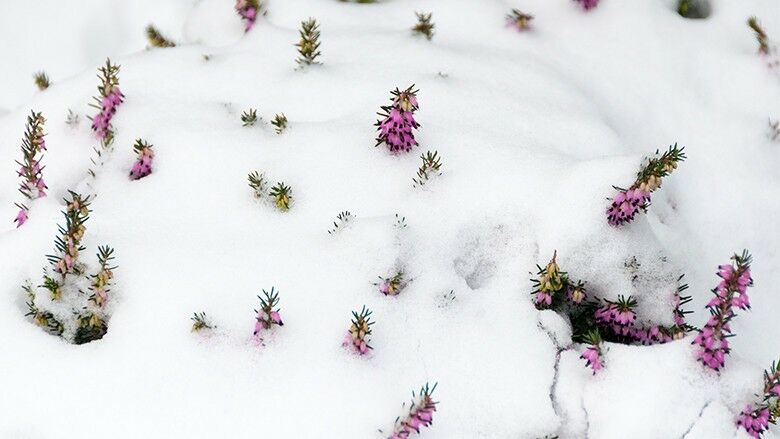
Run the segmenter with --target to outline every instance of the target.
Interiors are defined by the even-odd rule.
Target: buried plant
[[[421,387],[417,396],[413,391],[413,397],[407,410],[405,403],[403,407],[405,414],[396,418],[393,434],[387,439],[407,439],[414,433],[419,434],[423,427],[431,427],[433,420],[433,414],[437,408],[438,402],[432,399],[432,395],[437,386],[436,382],[431,388],[428,383]]]
[[[279,298],[279,294],[272,286],[270,293],[265,290],[262,290],[264,297],[257,296],[261,303],[260,310],[254,310],[256,314],[256,320],[253,335],[259,340],[263,340],[263,332],[271,330],[274,325],[283,326],[283,322],[280,315],[278,306]]]
[[[89,216],[89,198],[70,191],[70,199],[66,199],[65,226],[59,226],[60,235],[55,240],[56,254],[46,256],[51,266],[45,268],[42,284],[35,288],[29,283],[23,287],[28,299],[27,304],[28,314],[34,322],[52,334],[60,336],[72,343],[81,344],[102,338],[106,334],[108,321],[110,316],[109,295],[113,277],[113,249],[106,246],[100,247],[97,256],[99,268],[94,275],[88,275],[88,266],[78,258],[85,248],[81,243],[85,232],[85,224]]]
[[[404,151],[409,151],[418,144],[414,136],[413,130],[420,127],[414,117],[414,113],[418,108],[417,91],[413,85],[402,91],[397,88],[391,92],[391,105],[381,107],[382,112],[378,113],[382,118],[375,123],[379,132],[375,147],[384,144],[393,153]]]
[[[152,168],[154,155],[154,151],[152,149],[152,145],[141,139],[137,139],[133,148],[137,156],[136,160],[130,172],[130,180],[138,180],[151,174],[152,172]]]
[[[113,142],[114,131],[111,122],[118,108],[124,102],[124,96],[119,87],[119,79],[118,74],[121,66],[112,64],[108,58],[105,66],[99,68],[98,78],[101,80],[98,89],[99,95],[92,98],[97,102],[90,105],[99,110],[95,116],[91,117],[92,123],[92,129],[105,147],[109,145]]]
[[[363,305],[361,312],[353,311],[352,318],[350,327],[343,339],[342,346],[346,347],[350,347],[353,352],[359,355],[366,355],[369,351],[373,349],[370,345],[370,336],[372,332],[371,326],[375,323],[371,319],[372,311]]]
[[[47,187],[42,176],[43,166],[41,166],[42,155],[46,148],[43,129],[45,121],[41,113],[32,112],[27,118],[26,130],[21,144],[22,160],[16,162],[20,167],[17,173],[22,180],[19,185],[19,191],[27,201],[20,203],[15,203],[19,210],[14,220],[18,227],[25,223],[28,217],[29,208],[28,204],[38,198],[45,197]]]

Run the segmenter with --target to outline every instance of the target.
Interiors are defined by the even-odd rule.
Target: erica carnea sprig
[[[282,113],[275,115],[271,122],[274,127],[277,134],[281,134],[287,128],[288,120],[286,116]]]
[[[576,2],[580,4],[586,11],[594,8],[598,6],[599,0],[573,0]]]
[[[28,297],[28,316],[32,317],[33,321],[51,333],[61,336],[70,342],[80,344],[99,339],[106,335],[110,309],[108,301],[112,284],[114,265],[113,249],[107,246],[99,247],[97,257],[99,268],[91,275],[87,274],[89,265],[78,259],[85,248],[81,243],[85,232],[85,226],[89,213],[89,198],[70,191],[70,199],[66,199],[65,226],[59,226],[60,235],[55,240],[56,254],[46,256],[52,266],[44,269],[43,283],[38,287],[33,289],[29,284],[23,288]]]
[[[249,32],[255,24],[257,17],[261,14],[262,4],[261,0],[236,0],[235,9],[238,14],[244,22],[245,26],[245,32]]]
[[[698,360],[711,369],[719,370],[725,365],[725,355],[730,353],[728,338],[732,336],[731,321],[735,315],[735,309],[748,310],[750,306],[747,290],[753,283],[751,276],[750,266],[752,259],[745,249],[742,254],[732,256],[733,263],[720,265],[717,273],[721,280],[717,287],[713,290],[714,296],[707,305],[711,315],[706,324],[700,331],[693,342],[699,348],[697,356]]]
[[[586,360],[586,365],[591,368],[594,375],[603,368],[601,345],[602,340],[598,331],[592,331],[587,334],[585,342],[588,345],[579,358]]]
[[[561,270],[557,262],[557,251],[555,251],[551,260],[545,267],[537,266],[538,270],[537,277],[531,280],[532,284],[534,288],[531,294],[534,295],[534,303],[537,309],[546,309],[558,307],[568,301],[576,305],[585,303],[587,296],[585,288],[585,284],[581,281],[575,283],[569,280],[568,274]]]
[[[507,24],[515,28],[520,31],[527,30],[530,26],[531,20],[533,20],[534,16],[530,14],[525,13],[517,9],[512,9],[511,13],[506,16]]]
[[[292,191],[291,187],[286,185],[282,182],[278,182],[278,183],[270,189],[269,195],[274,201],[275,206],[281,211],[285,211],[289,210],[292,202]]]
[[[747,405],[737,419],[737,424],[743,428],[751,437],[758,438],[769,429],[769,424],[776,424],[778,418],[780,418],[780,361],[773,363],[769,370],[764,370],[764,383],[761,396],[759,395],[760,401],[754,404]]]
[[[393,433],[388,439],[407,439],[414,433],[419,433],[423,427],[429,427],[432,425],[433,415],[437,408],[438,402],[432,399],[432,395],[436,388],[438,383],[435,383],[431,388],[427,382],[420,390],[416,396],[414,392],[408,410],[405,403],[402,408],[408,411],[403,415],[398,417],[395,422]]]
[[[199,332],[203,330],[212,329],[216,328],[216,326],[212,324],[204,312],[197,313],[196,311],[191,319],[193,323],[192,325],[191,332]]]
[[[118,74],[121,66],[110,63],[110,59],[106,59],[106,65],[98,69],[98,77],[100,81],[98,88],[99,95],[92,98],[97,102],[90,105],[99,110],[98,114],[92,117],[92,129],[105,146],[109,144],[113,141],[113,130],[111,121],[114,116],[119,105],[123,104],[124,96],[119,87],[119,79]]]
[[[264,178],[264,174],[261,174],[256,171],[248,174],[248,181],[249,185],[253,190],[254,194],[256,198],[261,198],[265,195],[267,188],[267,183]]]
[[[354,217],[349,211],[343,211],[337,215],[336,219],[333,223],[333,229],[329,229],[328,233],[332,235],[333,234],[340,230],[343,230],[347,225]]]
[[[97,256],[100,269],[96,274],[92,276],[92,281],[90,287],[91,294],[89,300],[96,305],[101,308],[105,307],[108,300],[108,294],[110,291],[110,284],[114,276],[113,271],[118,267],[112,265],[114,258],[114,249],[108,246],[99,246]]]
[[[638,211],[647,211],[651,198],[651,193],[661,186],[662,178],[668,176],[677,168],[678,164],[686,159],[684,148],[678,148],[676,143],[663,154],[658,157],[659,151],[656,151],[656,157],[649,158],[637,175],[635,182],[627,190],[614,186],[619,192],[613,199],[611,205],[607,210],[607,218],[610,225],[619,226],[632,221]]]
[[[378,286],[380,292],[387,296],[395,296],[399,294],[406,287],[407,283],[404,277],[404,273],[402,271],[398,271],[394,276],[386,278],[379,276],[380,282],[374,283],[375,286]]]
[[[261,339],[263,331],[269,331],[274,325],[283,326],[283,322],[280,315],[278,306],[279,300],[279,294],[272,286],[270,293],[264,290],[262,290],[264,297],[257,296],[261,303],[260,310],[254,310],[256,314],[256,321],[253,335]]]
[[[631,336],[636,318],[636,313],[634,310],[638,302],[631,296],[625,297],[621,294],[616,301],[603,300],[605,303],[597,309],[595,314],[596,322],[610,331],[615,336],[621,338],[627,338]]]
[[[257,110],[253,108],[244,111],[241,116],[241,120],[244,127],[249,127],[254,125],[258,120],[257,114]]]
[[[753,30],[756,39],[759,45],[758,52],[765,55],[770,53],[770,48],[767,35],[760,24],[756,16],[751,16],[747,22],[748,26]]]
[[[33,76],[35,84],[40,91],[48,89],[50,85],[50,80],[47,74],[43,71],[38,71]]]
[[[175,47],[176,45],[173,41],[165,37],[153,24],[148,24],[145,29],[145,33],[150,46],[158,48],[166,48]]]
[[[14,220],[18,227],[25,223],[28,217],[29,203],[38,198],[46,196],[47,187],[42,176],[43,167],[41,163],[43,153],[46,149],[44,128],[45,120],[41,113],[32,112],[27,118],[26,130],[22,140],[22,161],[15,161],[20,167],[17,173],[21,180],[18,191],[26,198],[24,202],[15,204],[19,210]]]
[[[432,21],[432,13],[414,12],[417,18],[417,22],[412,29],[413,33],[424,36],[427,40],[431,40],[434,34],[434,29],[435,25]]]
[[[357,355],[366,355],[372,348],[370,345],[370,336],[372,332],[371,326],[375,323],[371,319],[372,311],[363,305],[361,312],[353,311],[351,325],[344,337],[342,344],[345,347],[349,346]]]
[[[152,149],[152,145],[141,139],[137,139],[133,148],[137,156],[136,160],[130,172],[130,180],[138,180],[152,173],[152,168],[154,155],[154,151]]]
[[[420,124],[415,121],[414,114],[419,108],[416,94],[420,90],[415,90],[413,85],[402,91],[397,88],[391,92],[391,105],[381,107],[382,112],[378,113],[382,118],[375,123],[379,132],[375,147],[384,143],[391,152],[409,151],[418,144],[414,136],[413,130],[419,128]]]
[[[441,175],[441,168],[442,164],[437,151],[432,152],[428,151],[419,157],[422,159],[422,164],[417,172],[417,177],[413,178],[414,186],[423,186],[431,178],[437,175]]]
[[[319,50],[320,44],[319,39],[320,35],[319,26],[315,18],[309,18],[308,20],[301,22],[301,29],[299,30],[300,38],[299,42],[294,45],[298,48],[299,56],[296,61],[300,66],[306,66],[319,63],[315,59],[322,54]]]

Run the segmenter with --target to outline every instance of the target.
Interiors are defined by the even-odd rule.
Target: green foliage
[[[529,29],[531,20],[533,20],[534,16],[523,12],[518,9],[512,9],[512,11],[506,16],[507,22],[518,29],[522,30]]]
[[[757,17],[751,16],[747,22],[748,26],[754,31],[756,39],[759,44],[759,53],[768,54],[770,50],[768,42],[768,38],[765,32],[758,21]]]
[[[319,39],[320,33],[318,24],[314,18],[310,18],[306,21],[301,22],[300,39],[296,46],[300,55],[296,61],[301,66],[305,66],[319,63],[315,61],[317,57],[321,55],[319,48],[320,44]]]
[[[288,120],[286,116],[282,113],[275,115],[271,123],[275,128],[276,134],[281,134],[287,127]]]
[[[437,151],[432,152],[428,151],[419,157],[422,159],[422,164],[417,172],[417,177],[413,178],[414,186],[422,186],[430,179],[432,175],[442,175],[440,170],[441,166],[440,158]]]
[[[254,126],[258,119],[256,109],[250,108],[242,113],[241,118],[244,127]]]
[[[191,319],[193,322],[191,332],[198,332],[205,329],[209,329],[210,330],[216,328],[216,326],[210,323],[204,311],[200,313],[195,313]]]
[[[271,188],[269,194],[274,200],[276,206],[279,210],[284,211],[288,211],[292,202],[292,190],[290,186],[286,186],[283,182],[278,182],[275,186]]]
[[[432,21],[432,13],[428,13],[414,12],[417,18],[417,22],[412,29],[413,33],[425,36],[427,40],[431,40],[434,34],[434,29],[435,25]]]
[[[337,215],[336,221],[333,222],[334,228],[328,231],[329,234],[335,234],[339,230],[344,228],[354,217],[349,211],[343,211]]]
[[[43,70],[34,74],[33,78],[36,85],[40,91],[46,90],[50,85],[50,80],[47,75]]]
[[[264,180],[264,175],[255,171],[249,174],[248,173],[248,178],[249,186],[254,190],[255,197],[259,198],[263,196],[267,188],[267,183],[265,179]]]
[[[145,29],[145,33],[150,46],[158,48],[167,48],[174,47],[177,45],[172,41],[165,37],[153,24],[148,24]]]

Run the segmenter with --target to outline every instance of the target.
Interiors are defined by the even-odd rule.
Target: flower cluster
[[[90,196],[84,197],[72,191],[68,191],[72,199],[66,201],[66,210],[64,213],[66,221],[65,227],[59,226],[60,235],[55,239],[55,247],[58,253],[54,255],[48,255],[47,258],[52,265],[54,272],[59,273],[63,279],[69,274],[82,275],[84,271],[78,261],[79,253],[85,248],[80,244],[86,230],[84,223],[89,219],[89,214]]]
[[[264,297],[257,296],[261,303],[260,310],[254,310],[256,314],[256,321],[253,335],[262,341],[262,332],[271,329],[273,325],[283,326],[283,322],[277,307],[279,300],[278,294],[272,286],[270,293],[263,290]]]
[[[249,32],[255,24],[257,18],[260,13],[262,5],[260,0],[236,0],[235,9],[238,14],[245,23],[245,32]]]
[[[616,337],[629,337],[632,333],[633,326],[636,319],[636,313],[633,311],[637,304],[636,300],[630,296],[627,298],[621,295],[616,302],[604,300],[605,304],[597,309],[595,313],[595,318],[597,323],[611,331]]]
[[[722,279],[717,287],[713,290],[714,296],[707,305],[711,315],[706,324],[696,337],[693,343],[699,347],[698,360],[712,369],[718,370],[725,365],[725,355],[730,352],[728,337],[732,336],[731,321],[735,315],[735,308],[746,310],[750,308],[747,288],[753,285],[750,270],[751,258],[746,249],[741,255],[734,255],[732,259],[734,263],[719,266],[718,276]]]
[[[413,180],[415,186],[422,186],[434,175],[441,175],[441,162],[437,151],[432,152],[428,151],[419,157],[422,159],[422,165],[418,168],[417,175]]]
[[[581,5],[585,10],[589,10],[598,6],[598,4],[599,0],[573,0],[575,1]]]
[[[379,277],[380,281],[379,283],[375,283],[374,285],[379,287],[379,291],[383,294],[387,296],[395,296],[399,294],[406,287],[406,283],[403,272],[399,271],[393,277],[385,278]]]
[[[770,47],[768,41],[768,37],[758,21],[757,17],[751,16],[747,22],[748,26],[753,30],[757,41],[759,45],[758,52],[764,55],[770,54]]]
[[[523,12],[517,9],[512,9],[511,13],[506,16],[507,24],[510,26],[515,28],[520,31],[526,30],[530,27],[530,23],[534,16]]]
[[[684,148],[678,148],[676,144],[668,149],[663,155],[649,159],[640,171],[634,184],[629,189],[624,189],[614,186],[620,192],[613,198],[611,206],[606,210],[609,225],[618,226],[632,221],[639,210],[646,211],[650,201],[650,194],[661,186],[662,178],[667,176],[676,169],[679,163],[685,160]],[[656,151],[656,155],[660,152]]]
[[[531,279],[534,289],[531,294],[534,294],[534,303],[537,309],[547,309],[559,306],[566,302],[576,305],[584,304],[587,297],[583,282],[572,283],[569,279],[567,273],[562,271],[557,263],[557,250],[551,260],[544,268],[537,266],[538,270],[537,279]]]
[[[419,109],[416,94],[419,90],[414,90],[414,84],[403,91],[401,91],[397,88],[391,92],[392,105],[380,107],[383,112],[378,114],[383,118],[375,123],[378,128],[379,134],[376,140],[376,147],[384,143],[392,153],[396,153],[402,151],[409,151],[418,144],[414,137],[413,130],[420,127],[414,117],[414,112]]]
[[[418,395],[413,394],[408,413],[403,416],[396,419],[395,426],[393,433],[388,439],[407,439],[414,433],[420,433],[421,427],[429,427],[432,423],[433,413],[436,411],[437,401],[433,401],[432,394],[435,390],[437,383],[431,387],[426,383],[420,390]]]
[[[586,366],[591,368],[594,375],[603,368],[603,363],[601,357],[601,338],[598,331],[591,331],[586,337],[585,342],[589,345],[583,352],[579,358],[586,360]]]
[[[417,18],[417,22],[412,29],[413,33],[425,36],[426,40],[431,40],[434,34],[434,29],[435,25],[432,21],[432,13],[427,13],[414,12]]]
[[[42,91],[48,89],[50,85],[50,79],[44,71],[36,72],[33,77],[35,84],[41,92]]]
[[[772,363],[771,369],[764,371],[764,382],[762,400],[756,406],[748,405],[738,417],[737,424],[743,428],[751,437],[760,438],[763,433],[768,430],[770,423],[775,424],[780,415],[780,361]]]
[[[26,131],[23,138],[21,148],[23,157],[21,161],[16,162],[20,167],[17,173],[22,179],[18,191],[29,201],[45,196],[47,187],[42,177],[43,168],[41,165],[42,153],[46,148],[43,129],[45,120],[41,113],[32,112],[27,118]],[[18,227],[25,223],[28,217],[29,207],[22,202],[15,205],[20,209],[14,221]]]
[[[322,54],[319,50],[320,45],[319,38],[320,34],[318,22],[313,18],[309,18],[308,20],[301,22],[301,30],[299,30],[300,38],[299,42],[294,45],[298,48],[299,56],[296,61],[301,66],[305,66],[313,64],[318,64],[315,59]]]
[[[158,48],[167,48],[174,47],[177,45],[172,41],[167,38],[153,25],[149,24],[145,29],[146,36],[150,46]]]
[[[359,314],[356,310],[352,312],[353,317],[350,328],[345,335],[342,344],[345,347],[350,346],[355,353],[359,355],[363,355],[367,354],[369,350],[374,349],[369,345],[370,341],[368,338],[372,332],[371,326],[375,323],[371,319],[372,311],[364,306]]]
[[[114,116],[119,105],[124,101],[124,97],[118,85],[119,81],[118,74],[121,66],[112,64],[108,58],[104,67],[100,67],[98,76],[101,82],[98,87],[99,95],[93,98],[98,103],[90,105],[99,110],[98,114],[91,118],[92,122],[92,129],[105,146],[109,144],[113,141],[113,130],[111,125],[111,121]]]
[[[152,168],[154,155],[154,151],[152,149],[152,145],[141,139],[137,139],[133,148],[137,155],[137,158],[130,172],[130,180],[138,180],[152,173]]]

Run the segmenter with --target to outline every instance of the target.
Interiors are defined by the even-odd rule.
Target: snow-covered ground
[[[780,144],[767,138],[767,119],[780,119],[780,69],[767,67],[744,20],[756,14],[771,37],[780,38],[780,3],[776,0],[716,0],[706,21],[681,18],[670,0],[606,0],[588,13],[570,0],[393,0],[367,5],[328,0],[268,0],[268,12],[247,35],[231,0],[105,1],[6,0],[0,9],[3,67],[0,71],[0,219],[0,365],[0,438],[88,438],[163,437],[386,438],[412,390],[436,381],[434,426],[421,432],[423,438],[746,438],[733,422],[761,387],[761,371],[780,355],[780,335],[776,320],[780,299],[773,286],[780,283]],[[557,250],[560,264],[601,298],[638,297],[640,318],[663,324],[673,305],[658,299],[683,272],[693,295],[691,324],[703,325],[717,266],[745,247],[754,255],[751,309],[734,319],[733,352],[720,376],[697,363],[690,338],[656,346],[606,345],[604,370],[594,376],[579,357],[583,347],[571,344],[565,322],[551,311],[537,311],[531,300],[531,274]],[[94,266],[94,249],[103,243],[115,247],[118,265],[108,332],[102,340],[76,347],[46,333],[29,321],[21,286],[28,278],[37,284],[62,219],[63,199],[70,188],[95,196],[85,238],[85,260]],[[678,142],[689,157],[655,194],[650,212],[621,229],[608,226],[604,213],[616,185],[630,185],[645,155]],[[19,146],[29,110],[41,111],[48,120],[44,172],[50,195],[32,203],[28,223],[14,228]],[[115,147],[93,180],[87,176],[97,142],[87,119],[97,84],[95,70],[107,56],[121,65],[120,84],[127,98],[114,117]],[[396,157],[374,146],[376,111],[388,102],[390,89],[419,87],[419,148]],[[373,354],[355,357],[339,345],[353,311],[367,304],[374,312]],[[254,199],[245,177],[254,169],[293,187],[293,208],[283,213]],[[258,294],[275,286],[285,323],[259,346],[252,338]],[[296,70],[298,27],[309,16],[321,23],[322,65]],[[140,181],[128,180],[136,137],[155,145],[155,172]],[[421,152],[439,150],[443,174],[420,189],[412,185]],[[411,281],[398,297],[384,297],[372,283],[403,269]],[[143,27],[152,21],[180,46],[146,51]],[[432,11],[437,32],[431,42],[411,34],[415,11]],[[511,7],[535,14],[531,31],[521,33],[504,25]],[[190,333],[192,314],[203,310],[218,327],[209,333]],[[327,234],[337,214],[347,209],[357,216],[346,229]],[[48,72],[54,85],[37,93],[30,77],[40,68]],[[255,107],[264,122],[243,128],[240,113]],[[291,123],[280,136],[267,121],[283,112]],[[639,262],[640,283],[624,265],[634,256]],[[76,127],[65,124],[69,108],[81,117]],[[397,227],[395,213],[405,218],[407,228]]]

